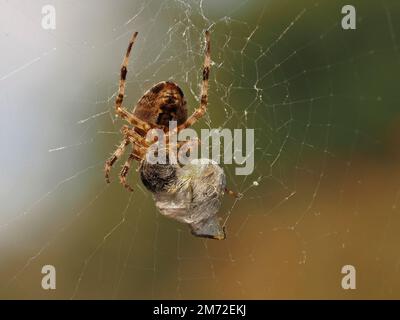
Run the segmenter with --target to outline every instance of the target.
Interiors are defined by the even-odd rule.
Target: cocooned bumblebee
[[[142,183],[153,193],[156,206],[161,214],[178,221],[189,225],[192,233],[196,236],[222,240],[226,238],[225,229],[221,226],[217,213],[221,205],[221,199],[224,194],[226,185],[226,177],[222,168],[214,161],[207,159],[196,159],[181,167],[179,165],[165,164],[150,164],[144,160],[140,169]]]

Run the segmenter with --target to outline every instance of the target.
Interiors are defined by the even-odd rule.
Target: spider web
[[[344,31],[341,26],[343,1],[178,1],[53,1],[57,11],[57,30],[45,31],[40,25],[42,1],[1,1],[1,42],[6,56],[0,66],[1,132],[3,167],[1,188],[2,208],[0,218],[1,255],[0,274],[0,296],[8,298],[208,298],[337,298],[400,297],[398,216],[399,188],[397,157],[397,108],[400,98],[397,89],[400,57],[398,40],[399,26],[394,18],[400,11],[397,1],[353,1],[357,11],[357,31]],[[227,230],[227,241],[206,240],[193,237],[184,226],[159,215],[149,192],[143,187],[133,169],[128,179],[136,191],[129,193],[118,183],[119,164],[112,169],[112,185],[106,185],[103,176],[104,162],[121,138],[119,130],[124,122],[115,118],[113,106],[118,85],[119,67],[131,33],[139,31],[128,71],[125,106],[132,106],[144,92],[157,82],[170,79],[178,83],[185,93],[191,111],[198,105],[204,46],[203,32],[209,28],[211,32],[212,54],[208,113],[194,128],[255,128],[255,171],[249,176],[235,176],[234,165],[224,165],[229,188],[244,194],[240,201],[225,197],[220,213]],[[355,265],[359,274],[357,291],[341,290],[341,267],[348,264]],[[46,264],[55,265],[57,272],[57,290],[44,291],[41,287],[41,267]]]

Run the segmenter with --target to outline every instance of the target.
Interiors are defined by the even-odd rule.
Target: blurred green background
[[[0,133],[2,166],[0,188],[0,298],[70,299],[94,298],[129,299],[229,299],[400,298],[400,220],[399,125],[400,22],[400,2],[393,0],[350,1],[357,11],[357,30],[343,30],[341,9],[349,1],[263,0],[177,1],[10,1],[0,0],[0,43],[3,58],[0,64]],[[135,190],[131,195],[118,182],[119,165],[114,168],[111,185],[106,185],[103,176],[103,164],[120,139],[119,129],[124,122],[114,117],[113,103],[118,84],[119,67],[131,33],[139,31],[129,69],[125,106],[133,106],[142,94],[156,82],[173,78],[185,91],[191,111],[197,104],[203,54],[203,31],[211,29],[213,66],[211,71],[209,113],[195,128],[254,128],[256,137],[255,170],[250,176],[235,176],[233,165],[225,165],[229,188],[245,193],[239,202],[226,196],[220,214],[227,227],[226,241],[204,240],[191,236],[187,227],[157,214],[152,197],[141,184],[134,169],[129,178]],[[46,264],[55,265],[57,272],[57,290],[44,291],[41,287],[41,267]],[[357,269],[357,290],[342,290],[341,267],[350,264]],[[57,16],[57,30],[43,30],[41,9],[44,4],[54,4]]]

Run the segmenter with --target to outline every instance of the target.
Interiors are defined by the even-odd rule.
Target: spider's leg
[[[141,135],[134,130],[129,127],[130,126],[124,125],[121,129],[122,134],[133,143],[137,145],[138,144],[142,147],[147,147],[150,145],[146,142],[146,138]]]
[[[224,191],[231,196],[232,196],[238,199],[242,198],[243,194],[233,191],[225,187],[225,190]]]
[[[126,181],[126,177],[129,171],[132,164],[133,160],[141,161],[142,160],[140,156],[136,153],[136,149],[135,145],[132,145],[132,151],[127,160],[123,166],[119,176],[120,180],[120,183],[128,190],[132,192],[134,190],[133,189]]]
[[[140,119],[125,109],[121,107],[120,108],[116,110],[117,114],[122,118],[129,122],[132,125],[139,129],[144,133],[148,132],[150,129],[155,128],[159,128],[159,126],[157,125],[151,125],[144,121]]]
[[[197,121],[202,117],[203,117],[207,109],[208,99],[208,88],[210,68],[211,63],[210,50],[210,35],[208,29],[205,33],[206,47],[203,67],[201,92],[200,101],[200,105],[193,113],[184,123],[177,127],[178,132],[193,125]]]
[[[117,114],[122,118],[126,120],[131,124],[146,132],[152,127],[144,121],[138,118],[124,108],[122,107],[123,97],[124,99],[126,80],[128,63],[131,50],[136,39],[138,33],[134,32],[131,38],[124,58],[121,67],[120,73],[119,88],[117,97],[115,103],[115,109]]]
[[[106,161],[105,166],[105,178],[107,183],[110,183],[109,175],[112,167],[115,162],[121,157],[124,152],[126,147],[130,142],[128,139],[124,139],[117,148],[109,159]]]

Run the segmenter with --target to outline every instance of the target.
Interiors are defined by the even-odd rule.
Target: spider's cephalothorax
[[[169,129],[169,122],[173,120],[177,122],[176,133],[192,125],[205,114],[208,101],[208,82],[211,62],[210,55],[210,39],[209,32],[205,31],[206,46],[202,76],[200,103],[199,107],[188,118],[186,103],[183,92],[175,83],[169,81],[157,83],[141,97],[131,113],[122,106],[124,97],[128,62],[132,48],[137,36],[137,31],[133,34],[121,67],[119,88],[115,103],[116,114],[127,121],[132,127],[123,126],[122,131],[124,138],[112,155],[106,162],[105,167],[106,182],[109,182],[109,174],[113,165],[123,154],[127,146],[131,146],[132,150],[119,175],[121,184],[129,190],[133,190],[125,180],[133,160],[140,161],[140,173],[142,182],[155,196],[157,206],[162,213],[183,222],[189,223],[195,235],[220,239],[224,238],[225,234],[219,225],[216,213],[219,207],[219,199],[225,191],[225,176],[222,169],[216,164],[203,164],[195,163],[185,167],[169,164],[149,164],[145,159],[149,143],[145,138],[148,131],[154,128],[162,129],[166,133]],[[193,194],[196,190],[201,190],[199,195]]]

